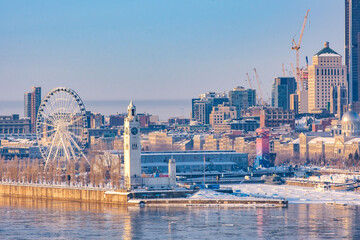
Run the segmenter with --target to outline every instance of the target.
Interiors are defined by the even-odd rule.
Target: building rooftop
[[[342,56],[336,52],[329,47],[329,42],[325,42],[324,47],[324,48],[314,55],[317,56],[329,56],[327,57],[336,56]]]
[[[315,138],[309,141],[309,144],[314,144],[318,142],[323,142],[325,144],[334,144],[335,142],[335,138],[333,137],[319,137]]]

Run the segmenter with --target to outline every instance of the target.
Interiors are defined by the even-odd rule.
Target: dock
[[[204,207],[288,207],[288,200],[270,199],[247,198],[239,199],[197,199],[175,198],[173,199],[132,199],[128,201],[128,206],[138,206],[142,207],[149,206],[183,206],[187,207],[191,206]]]

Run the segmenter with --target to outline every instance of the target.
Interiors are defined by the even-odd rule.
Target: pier
[[[210,207],[222,207],[220,206],[227,207],[287,207],[288,203],[288,200],[268,199],[247,198],[241,199],[183,199],[179,198],[177,199],[132,199],[128,201],[128,205],[133,206],[187,206]]]

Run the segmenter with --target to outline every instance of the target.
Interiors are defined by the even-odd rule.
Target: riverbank
[[[140,191],[130,192],[118,190],[111,191],[107,190],[92,188],[87,189],[83,188],[59,186],[35,185],[26,185],[11,183],[0,184],[0,196],[32,198],[37,199],[57,200],[77,202],[87,202],[135,206],[170,206],[211,206],[262,207],[287,207],[287,201],[282,199],[272,199],[248,197],[240,197],[224,193],[218,193],[211,190],[202,190],[193,195],[189,194],[195,191],[182,190],[156,191],[147,191],[149,192]],[[180,196],[189,196],[183,197]]]
[[[88,188],[82,188],[62,186],[42,185],[30,185],[11,183],[2,183],[0,186],[0,196],[20,197],[24,197],[42,199],[62,200],[67,201],[93,202],[98,203],[107,203],[125,205],[127,204],[128,196],[128,192],[119,190],[113,191],[109,191],[104,189]]]

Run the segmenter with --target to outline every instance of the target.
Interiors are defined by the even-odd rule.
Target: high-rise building
[[[345,63],[347,67],[348,84],[349,92],[349,102],[360,101],[360,76],[358,71],[360,62],[359,56],[360,44],[360,0],[345,0]]]
[[[299,105],[300,107],[299,99],[299,95],[294,93],[295,94],[290,94],[290,105],[289,109],[294,111],[296,115],[297,114],[299,113]]]
[[[290,109],[290,95],[295,93],[296,91],[296,81],[294,77],[276,77],[272,86],[272,106],[276,108],[280,108],[280,107],[286,110]]]
[[[342,56],[333,50],[329,46],[329,42],[325,42],[324,48],[317,53],[313,57],[313,65],[309,66],[308,87],[308,109],[310,113],[314,113],[319,111],[321,109],[330,109],[330,100],[331,92],[330,90],[331,86],[339,86],[346,85],[346,66],[342,64]]]
[[[35,133],[35,127],[37,114],[39,107],[41,103],[41,87],[32,87],[33,92],[25,92],[24,97],[24,116],[25,118],[29,118],[30,120],[31,125],[30,130],[32,133]]]
[[[240,118],[242,109],[246,109],[248,108],[256,105],[256,93],[255,89],[246,89],[243,87],[239,86],[230,91],[229,93],[229,97],[230,105],[236,107],[236,118]]]
[[[348,100],[348,96],[347,87],[343,85],[341,86],[335,86],[337,87],[331,86],[330,93],[331,91],[330,102],[330,113],[335,114],[338,119],[341,119],[343,115],[346,105],[347,107]]]
[[[297,93],[297,97],[298,107],[296,111],[296,107],[289,109],[295,110],[296,114],[301,113],[308,113],[308,64],[307,67],[304,69],[300,69],[300,76],[302,84],[302,89],[300,90],[298,89],[296,95]]]
[[[226,93],[222,93],[208,92],[210,93],[202,94],[198,98],[192,99],[192,119],[202,124],[209,124],[209,117],[213,107],[223,103],[225,102],[229,102],[229,98],[228,100]]]
[[[25,92],[24,95],[24,116],[25,118],[29,118],[30,120],[31,116],[31,98],[32,94],[27,92]]]

